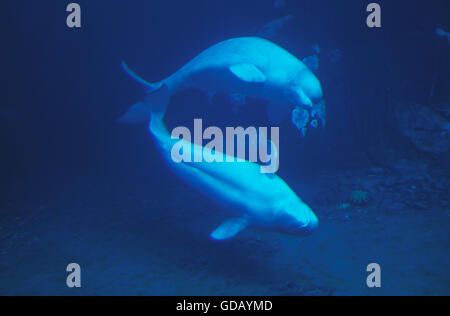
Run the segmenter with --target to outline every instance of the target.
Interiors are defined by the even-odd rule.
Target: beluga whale
[[[314,213],[293,191],[280,177],[275,174],[262,173],[259,164],[243,160],[237,161],[225,155],[221,162],[215,161],[206,156],[221,154],[187,141],[182,138],[174,138],[168,131],[163,121],[164,114],[169,94],[169,88],[165,83],[143,102],[136,104],[135,108],[147,108],[149,113],[149,131],[155,140],[158,148],[168,166],[183,180],[194,187],[228,211],[230,217],[216,228],[209,236],[214,240],[223,240],[230,239],[249,226],[254,226],[273,231],[302,235],[313,232],[318,226],[318,219]],[[172,155],[173,147],[183,141],[182,149],[190,147],[192,156],[201,155],[205,157],[204,162],[184,161],[176,161]]]
[[[129,75],[147,88],[151,103],[151,95],[166,86],[167,100],[177,92],[189,88],[195,88],[205,91],[210,95],[219,92],[226,93],[239,102],[244,103],[247,96],[268,101],[267,110],[268,116],[272,124],[279,124],[284,119],[297,107],[318,113],[322,111],[314,111],[314,107],[320,107],[323,96],[321,84],[317,78],[304,63],[286,50],[268,40],[257,37],[242,37],[223,41],[205,50],[173,74],[156,83],[151,83],[141,78],[122,61],[122,66]],[[133,107],[119,120],[123,122],[134,123],[146,121],[149,114],[147,108]]]

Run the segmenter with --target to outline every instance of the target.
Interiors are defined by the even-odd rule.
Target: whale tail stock
[[[118,123],[131,124],[147,123],[152,115],[160,116],[160,120],[163,117],[169,100],[169,92],[166,84],[160,83],[154,83],[154,84],[147,82],[130,69],[123,61],[121,65],[124,71],[133,79],[148,89],[144,102],[139,102],[129,108],[125,114],[118,119]]]

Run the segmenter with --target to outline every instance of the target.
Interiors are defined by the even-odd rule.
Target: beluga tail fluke
[[[245,97],[251,97],[265,100],[269,102],[267,111],[271,124],[278,124],[288,116],[296,107],[313,110],[315,106],[321,102],[323,96],[321,84],[317,78],[302,61],[284,49],[270,41],[259,37],[243,37],[223,41],[205,50],[173,74],[157,83],[150,83],[138,76],[123,63],[124,70],[133,78],[149,90],[149,100],[155,91],[166,85],[169,98],[175,93],[184,89],[193,88],[205,91],[210,96],[217,92],[229,93],[233,100],[239,100],[240,104],[245,103]],[[134,108],[123,117],[122,122],[142,122],[148,120],[148,109],[142,108]]]
[[[150,118],[150,107],[152,106],[157,108],[161,107],[165,108],[169,101],[170,96],[167,89],[162,89],[164,84],[160,83],[153,84],[146,81],[129,69],[125,62],[121,62],[122,67],[127,74],[139,83],[147,88],[147,94],[145,103],[140,102],[136,104],[129,108],[127,112],[121,117],[118,120],[119,123],[135,124],[138,123],[146,123]]]

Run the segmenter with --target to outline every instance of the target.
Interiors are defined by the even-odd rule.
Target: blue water
[[[2,5],[0,24],[3,39],[0,114],[0,295],[444,295],[450,295],[449,251],[450,211],[450,139],[450,41],[436,33],[437,28],[450,32],[450,14],[444,1],[381,1],[383,27],[371,30],[366,24],[368,1],[276,1],[271,0],[219,1],[78,1],[82,9],[82,28],[70,30],[66,25],[66,3],[6,0]],[[280,126],[280,176],[317,215],[321,225],[312,235],[300,237],[251,227],[226,242],[211,241],[208,234],[230,216],[219,205],[180,180],[164,162],[145,125],[124,126],[115,123],[131,104],[143,99],[146,91],[124,73],[119,64],[124,60],[151,83],[167,77],[209,46],[229,38],[257,35],[265,24],[292,14],[294,18],[267,35],[274,42],[301,59],[315,54],[320,59],[317,76],[322,84],[327,110],[327,126],[309,130],[304,139],[287,118]],[[270,126],[263,101],[251,99],[235,114],[229,96],[219,93],[209,102],[205,93],[192,89],[175,94],[171,100],[164,120],[169,129],[182,125],[192,127],[194,118],[202,118],[205,126]],[[67,288],[67,264],[78,263],[81,268],[82,288]],[[382,288],[368,288],[366,266],[377,262],[381,268]]]

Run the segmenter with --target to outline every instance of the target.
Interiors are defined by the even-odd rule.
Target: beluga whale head
[[[305,69],[300,71],[290,83],[288,89],[287,94],[294,106],[310,109],[322,100],[323,96],[322,88],[320,83],[316,76],[308,69]]]
[[[282,233],[294,235],[306,235],[315,231],[319,225],[319,220],[313,211],[303,202],[296,196],[280,202],[274,211],[274,217],[271,225],[271,229]]]

